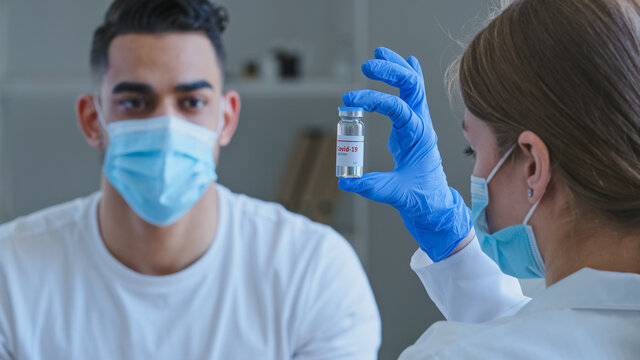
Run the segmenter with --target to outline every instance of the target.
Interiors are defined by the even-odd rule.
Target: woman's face
[[[521,160],[517,149],[500,168],[488,184],[489,194],[489,204],[486,209],[487,218],[489,229],[492,233],[509,226],[522,223],[531,206],[527,196],[526,175],[524,164]],[[463,133],[471,148],[468,152],[475,157],[475,163],[473,171],[474,176],[486,179],[504,154],[499,153],[496,138],[492,129],[489,125],[466,110],[463,125]]]

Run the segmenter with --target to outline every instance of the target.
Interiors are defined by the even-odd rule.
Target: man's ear
[[[525,172],[527,187],[533,191],[532,196],[528,199],[532,204],[540,200],[549,185],[550,175],[550,161],[548,149],[545,143],[534,133],[530,131],[525,131],[518,137],[518,145],[525,159]]]
[[[78,99],[76,105],[76,113],[79,125],[90,146],[95,147],[102,147],[102,135],[101,126],[98,117],[98,113],[94,103],[94,99],[92,95],[85,94]]]
[[[239,116],[241,108],[241,101],[240,96],[237,92],[232,90],[223,95],[221,101],[225,101],[224,119],[225,123],[219,138],[219,145],[223,147],[229,144],[237,128],[239,120]]]

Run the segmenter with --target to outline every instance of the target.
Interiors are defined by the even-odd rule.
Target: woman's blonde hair
[[[575,200],[624,225],[640,226],[640,4],[633,0],[514,0],[474,38],[459,61],[459,83],[463,101],[470,112],[490,125],[494,131],[501,153],[517,143],[518,136],[526,129],[536,133],[548,147],[554,172],[561,175],[566,182]]]

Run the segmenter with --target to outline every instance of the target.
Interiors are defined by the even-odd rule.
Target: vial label
[[[362,167],[364,158],[364,136],[352,136],[338,135],[337,140],[337,161],[336,159],[337,166],[354,167]]]

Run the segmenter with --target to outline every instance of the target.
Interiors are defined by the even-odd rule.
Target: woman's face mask
[[[505,199],[504,196],[509,196],[508,187],[493,187],[491,198],[502,205],[510,204],[511,209],[500,209],[500,213],[520,213],[519,207],[526,205],[530,206],[526,216],[514,225],[498,228],[490,227],[487,218],[487,209],[489,205],[489,184],[495,177],[516,148],[515,144],[491,168],[486,177],[478,176],[471,176],[472,218],[479,241],[484,252],[497,263],[504,273],[519,278],[537,278],[544,277],[545,273],[544,263],[540,254],[533,230],[528,223],[540,200],[531,207],[528,202],[519,205],[514,199]],[[488,126],[474,126],[474,120],[465,120],[465,134],[472,145],[479,142],[479,137],[490,136],[491,138],[482,142],[485,147],[482,152],[478,151],[477,157],[482,157],[480,165],[477,158],[474,173],[480,168],[481,172],[486,173],[487,161],[491,158],[495,158],[495,147],[491,149],[486,148],[487,144],[494,144],[495,140]]]

